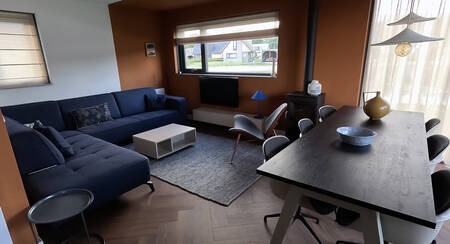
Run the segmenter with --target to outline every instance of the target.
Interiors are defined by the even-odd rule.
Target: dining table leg
[[[270,244],[281,244],[289,227],[292,222],[293,217],[298,207],[299,201],[301,198],[301,192],[299,188],[294,186],[290,186],[287,194],[285,200],[280,217],[277,224],[271,239]]]
[[[368,209],[362,212],[361,211],[361,216],[364,239],[364,243],[367,244],[383,244],[384,242],[381,223],[380,218],[380,213],[376,211],[368,210]]]

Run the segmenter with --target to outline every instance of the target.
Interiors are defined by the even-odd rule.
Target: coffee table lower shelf
[[[170,125],[161,127],[156,129],[141,133],[133,136],[133,140],[134,146],[135,151],[153,158],[158,159],[162,158],[182,149],[195,144],[197,136],[196,135],[196,129],[192,127],[184,126],[176,124],[170,124]]]

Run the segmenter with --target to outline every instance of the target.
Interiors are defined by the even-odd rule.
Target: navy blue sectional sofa
[[[60,190],[70,188],[85,188],[91,190],[95,197],[92,207],[99,206],[132,189],[150,180],[150,172],[148,158],[135,152],[116,145],[131,142],[132,135],[171,123],[182,123],[186,118],[186,100],[180,97],[168,96],[164,110],[148,111],[146,103],[146,96],[156,96],[155,90],[151,87],[56,101],[50,101],[3,107],[1,109],[5,117],[8,132],[29,201],[33,203],[48,195]],[[71,116],[71,112],[78,109],[97,105],[107,103],[113,120],[77,129]],[[22,125],[39,119],[45,125],[55,127],[72,147],[75,155],[66,157],[43,135],[37,131]]]

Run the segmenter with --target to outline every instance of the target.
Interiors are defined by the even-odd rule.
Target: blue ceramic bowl
[[[341,140],[345,143],[356,146],[365,146],[371,144],[371,143],[375,138],[377,134],[373,131],[369,129],[360,127],[339,127],[338,129],[337,127],[337,132],[340,136]]]

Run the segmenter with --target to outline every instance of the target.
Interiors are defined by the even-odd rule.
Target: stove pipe
[[[317,29],[319,0],[309,0],[308,13],[307,39],[306,52],[305,68],[304,77],[304,92],[307,92],[308,84],[313,80],[314,66],[315,55],[316,37]]]

